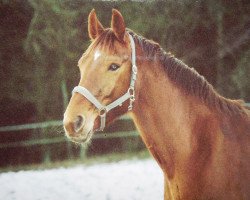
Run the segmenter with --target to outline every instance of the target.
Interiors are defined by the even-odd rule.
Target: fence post
[[[45,150],[44,156],[43,163],[48,164],[51,162],[50,151],[50,147],[49,146],[45,148],[42,149],[46,149]]]
[[[72,149],[72,145],[71,142],[67,141],[67,155],[69,159],[72,159],[73,157]]]
[[[86,158],[87,146],[86,144],[82,144],[81,146],[80,144],[80,159],[83,160]]]
[[[63,98],[63,109],[64,107],[63,113],[65,111],[68,104],[68,98],[69,100],[67,89],[66,82],[67,81],[63,80],[61,82],[61,90]]]

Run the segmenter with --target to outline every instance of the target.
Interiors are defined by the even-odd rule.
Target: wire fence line
[[[61,126],[63,125],[63,121],[61,120],[51,120],[53,121],[48,121],[35,123],[31,123],[19,125],[12,125],[0,127],[0,135],[3,132],[12,132],[24,130],[39,129],[48,128],[50,127]],[[119,119],[123,120],[131,120],[128,116],[124,116]]]
[[[9,148],[22,147],[26,147],[36,145],[46,145],[59,143],[66,142],[71,142],[64,136],[60,136],[62,137],[49,138],[45,138],[41,139],[21,141],[16,142],[12,142],[0,144],[0,149]],[[93,135],[93,139],[104,139],[119,138],[130,137],[134,137],[139,136],[139,135],[136,130],[132,131],[127,131],[108,133],[99,134]]]
[[[63,134],[56,136],[50,136],[46,134],[49,130],[54,131],[54,127],[62,127],[63,123],[62,120],[55,120],[53,121],[49,121],[43,122],[9,126],[0,127],[0,137],[10,133],[14,135],[25,134],[26,132],[31,130],[29,134],[33,135],[32,137],[20,140],[9,141],[5,141],[0,142],[0,153],[5,153],[8,159],[4,161],[6,166],[16,162],[18,162],[14,165],[21,165],[24,163],[32,163],[38,161],[34,161],[34,155],[29,153],[30,151],[34,152],[36,148],[40,152],[36,155],[40,159],[39,163],[50,163],[56,160],[75,159],[77,158],[82,160],[87,158],[87,152],[89,152],[88,145],[75,145]],[[123,139],[131,138],[135,145],[139,135],[134,127],[132,121],[129,117],[125,116],[118,120],[118,127],[119,127],[119,123],[127,126],[113,129],[109,132],[98,133],[93,135],[92,139],[95,140],[101,139],[105,140],[112,139],[122,139],[122,141],[127,141]],[[29,156],[28,161],[24,159],[19,159],[21,155],[25,155]],[[57,153],[58,149],[64,152],[63,157]],[[10,152],[14,152],[12,151],[16,152],[14,157]],[[127,145],[127,142],[126,142],[121,145],[122,148],[124,144]],[[35,137],[39,133],[39,138]],[[43,129],[47,129],[45,133]],[[42,131],[35,131],[40,129]],[[20,161],[16,161],[17,158]],[[54,149],[56,146],[57,150]],[[122,144],[118,142],[118,144]],[[91,153],[91,147],[90,150]]]
[[[6,126],[0,127],[0,137],[2,133],[3,134],[10,133],[15,134],[24,133],[20,131],[39,129],[44,129],[54,127],[62,126],[63,124],[62,120],[54,120],[52,121],[48,121],[36,123],[32,123],[19,125]],[[55,137],[50,137],[38,139],[29,139],[21,141],[2,143],[0,143],[0,149],[11,148],[21,147],[25,147],[37,145],[46,145],[59,143],[66,142],[71,142],[62,134],[61,136]],[[101,134],[95,134],[93,135],[93,139],[106,139],[117,138],[134,137],[139,136],[139,135],[136,130],[131,130],[133,131],[126,131],[108,132],[104,132]],[[127,116],[123,116],[125,117],[120,118],[121,121],[131,120],[132,119]]]
[[[18,131],[24,130],[39,129],[47,128],[55,126],[62,126],[63,124],[64,123],[60,120],[52,120],[54,121],[49,121],[36,123],[32,123],[19,125],[13,125],[0,127],[0,134],[4,132],[13,132],[11,133]]]

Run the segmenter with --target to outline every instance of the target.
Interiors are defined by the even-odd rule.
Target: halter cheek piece
[[[132,110],[133,106],[133,102],[135,101],[135,84],[137,72],[136,60],[135,43],[133,38],[130,34],[129,36],[132,53],[131,58],[132,56],[132,68],[130,85],[127,92],[119,98],[107,105],[104,105],[98,101],[94,95],[86,88],[81,86],[77,86],[73,89],[72,94],[72,95],[77,92],[78,93],[82,95],[90,101],[99,111],[100,121],[101,121],[100,126],[96,131],[101,131],[105,128],[106,120],[106,115],[109,111],[118,106],[121,106],[125,101],[130,100],[130,103],[128,107],[128,111]]]

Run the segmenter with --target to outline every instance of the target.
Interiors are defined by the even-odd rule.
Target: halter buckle
[[[135,75],[136,75],[138,70],[137,71],[137,66],[136,65],[132,65],[132,70]]]
[[[135,92],[134,88],[130,87],[128,90],[129,95],[130,93],[130,96],[129,100],[130,98],[130,103],[128,107],[128,111],[131,111],[133,107],[133,103],[135,100]]]
[[[98,130],[97,128],[97,131],[103,131],[105,127],[106,121],[106,115],[107,111],[106,107],[101,107],[103,108],[99,109],[100,122],[100,126]]]

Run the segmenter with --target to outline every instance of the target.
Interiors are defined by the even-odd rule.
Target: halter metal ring
[[[134,88],[130,87],[128,90],[128,93],[131,95],[129,96],[134,96],[135,92]]]
[[[99,116],[102,117],[106,115],[107,111],[108,110],[104,107],[100,109],[99,112]]]

